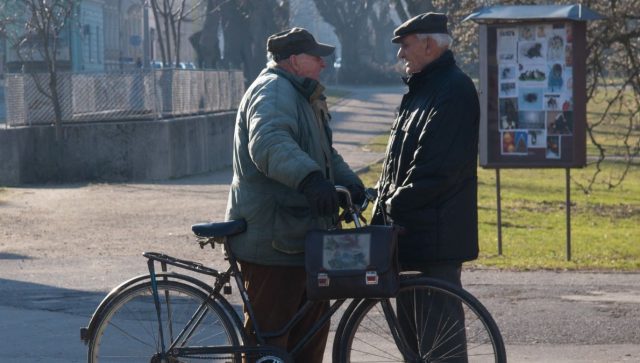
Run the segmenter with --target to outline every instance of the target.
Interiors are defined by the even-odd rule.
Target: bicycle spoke
[[[365,341],[361,339],[358,339],[361,343],[377,352],[380,352],[377,354],[373,353],[369,350],[355,350],[353,351],[358,352],[364,354],[382,358],[384,357],[388,357],[390,359],[400,359],[399,357],[392,355],[388,352],[378,347],[371,343]]]
[[[351,314],[341,340],[344,347],[339,355],[340,359],[349,362],[393,361],[398,362],[412,361],[437,362],[487,362],[504,363],[506,358],[500,335],[491,317],[474,297],[465,292],[433,279],[422,278],[404,283],[394,303],[390,304],[387,300],[365,301],[357,306]],[[384,317],[380,315],[380,304],[383,308]],[[388,303],[390,308],[385,308],[384,301]],[[385,318],[390,327],[384,326]]]
[[[110,322],[109,325],[115,328],[125,336],[129,338],[137,341],[144,345],[148,346],[155,349],[156,347],[130,334],[125,330],[114,323]]]
[[[433,342],[431,348],[429,352],[432,352],[442,347],[446,343],[452,339],[453,339],[456,334],[450,334],[451,330],[457,325],[457,321],[449,326],[450,319],[449,316],[443,324],[442,319],[442,315],[441,313],[439,322],[436,330],[434,331],[437,333],[434,337]],[[459,331],[464,331],[464,325]]]

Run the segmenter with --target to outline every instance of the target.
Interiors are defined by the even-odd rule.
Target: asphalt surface
[[[79,328],[86,325],[95,307],[110,289],[127,278],[145,273],[145,260],[139,255],[143,251],[153,250],[215,266],[224,265],[220,251],[202,251],[196,245],[188,227],[193,223],[210,220],[222,220],[231,174],[228,169],[219,172],[175,180],[138,183],[103,184],[43,185],[7,189],[0,199],[0,362],[81,362],[86,360],[86,348],[79,339]],[[557,272],[542,271],[518,272],[466,269],[463,273],[464,284],[490,311],[501,328],[510,362],[640,362],[640,273]],[[402,91],[400,87],[384,88],[353,88],[350,96],[332,107],[335,146],[354,169],[361,169],[383,156],[362,148],[375,135],[387,132]]]

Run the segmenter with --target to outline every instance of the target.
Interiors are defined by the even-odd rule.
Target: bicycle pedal
[[[231,285],[225,285],[223,288],[223,294],[227,295],[231,295],[232,293],[232,289]]]

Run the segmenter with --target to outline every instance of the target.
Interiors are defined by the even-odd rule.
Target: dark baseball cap
[[[273,54],[277,60],[288,58],[289,56],[303,53],[322,57],[331,55],[334,51],[336,47],[326,44],[318,43],[310,32],[303,28],[295,27],[269,36],[267,40],[267,50]]]
[[[402,37],[412,34],[434,34],[432,33],[448,34],[447,23],[447,16],[442,13],[437,13],[429,12],[414,17],[408,20],[399,26],[394,31],[394,38],[392,38],[392,43],[399,43]]]

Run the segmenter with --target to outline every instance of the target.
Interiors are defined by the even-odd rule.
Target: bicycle
[[[229,265],[224,272],[193,262],[153,252],[142,253],[147,259],[148,274],[135,277],[114,288],[103,300],[94,313],[87,327],[80,328],[81,338],[88,346],[88,362],[136,362],[169,363],[203,361],[240,362],[250,359],[260,363],[293,362],[296,354],[331,318],[347,300],[343,299],[332,301],[330,308],[290,352],[265,344],[265,338],[280,336],[293,327],[309,306],[308,301],[284,327],[274,332],[263,332],[254,324],[258,345],[249,345],[239,314],[224,296],[232,293],[231,279],[236,283],[242,302],[251,317],[254,313],[246,292],[238,264],[227,243],[227,237],[243,232],[247,226],[244,220],[199,224],[191,226],[201,248],[222,244]],[[465,361],[506,363],[505,347],[497,325],[485,307],[471,294],[446,282],[402,272],[399,296],[409,300],[387,299],[351,299],[338,322],[332,348],[332,361],[337,362],[365,362],[369,361],[426,362]],[[337,186],[338,191],[344,193],[347,205],[345,214],[349,214],[357,227],[361,227],[361,213],[375,197],[370,195],[362,206],[353,205],[347,188]],[[215,278],[212,285],[190,275],[168,271],[167,265]],[[413,308],[409,312],[404,302],[412,300]],[[161,272],[156,271],[157,262],[161,267]]]

